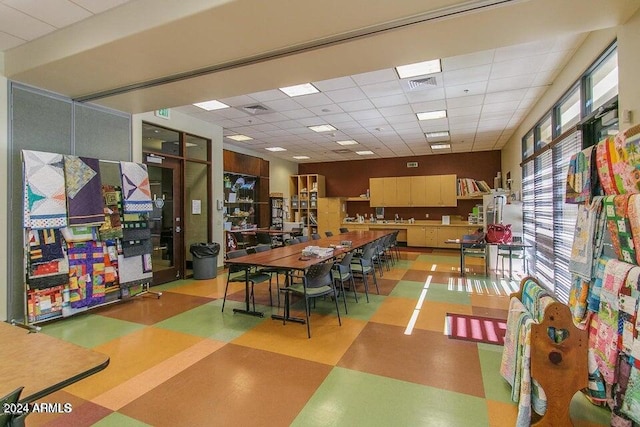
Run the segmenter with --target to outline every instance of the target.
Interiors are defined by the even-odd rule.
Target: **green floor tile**
[[[135,419],[116,412],[109,415],[97,422],[92,425],[95,427],[144,427],[149,425]]]
[[[91,348],[95,347],[116,338],[124,336],[145,327],[145,325],[138,324],[117,319],[109,318],[104,316],[89,314],[84,314],[65,319],[61,321],[49,324],[43,326],[42,332],[60,339],[71,342],[84,347]]]
[[[221,313],[222,300],[217,300],[195,308],[165,320],[154,325],[156,327],[163,328],[180,332],[227,342],[231,341],[257,325],[266,319],[270,319],[271,313],[270,307],[256,306],[256,310],[265,313],[263,318],[233,312],[233,308],[244,308],[244,303],[240,303],[235,301],[227,301],[225,307],[225,311]]]
[[[196,281],[193,279],[185,279],[183,280],[179,280],[152,287],[151,290],[156,291],[167,291],[186,285],[194,283]]]
[[[416,261],[433,263],[436,264],[440,263],[449,264],[460,264],[460,259],[458,255],[452,256],[442,255],[422,254],[417,257]]]
[[[340,315],[360,320],[367,321],[371,318],[382,304],[386,296],[374,294],[369,294],[369,303],[367,303],[365,293],[358,293],[358,302],[356,303],[352,292],[347,291],[347,305],[348,313],[345,314],[343,298],[338,299]],[[312,313],[318,313],[324,315],[335,315],[335,305],[332,299],[318,298],[314,307],[312,304]],[[304,312],[304,301],[300,300],[291,305],[293,309]]]
[[[406,270],[410,269],[413,261],[407,260],[398,260],[393,266],[393,268],[402,270]]]
[[[487,407],[484,399],[356,371],[335,367],[293,422],[293,426],[483,426],[488,425]]]
[[[570,415],[573,420],[587,420],[592,423],[601,424],[605,426],[609,426],[611,422],[611,412],[606,408],[597,406],[588,401],[582,392],[578,392],[574,396],[571,402],[570,409]]]
[[[451,303],[465,305],[471,305],[471,300],[470,296],[465,289],[459,289],[457,286],[450,290],[448,285],[434,283],[430,283],[425,300],[431,301]]]
[[[408,298],[417,300],[420,296],[425,286],[425,284],[421,282],[410,281],[400,280],[396,285],[392,292],[391,291],[390,296]]]
[[[511,387],[507,381],[503,379],[500,373],[500,368],[503,346],[498,346],[486,344],[478,344],[478,349],[485,393],[487,399],[509,403],[512,403],[511,396]],[[491,349],[492,346],[496,349]]]

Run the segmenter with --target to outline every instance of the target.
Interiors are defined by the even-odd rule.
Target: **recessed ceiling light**
[[[336,141],[336,143],[344,146],[345,145],[354,145],[358,144],[358,142],[354,140],[342,140],[340,141]]]
[[[237,141],[246,141],[253,140],[253,138],[245,135],[239,134],[235,134],[237,135],[230,135],[226,137],[228,138]]]
[[[449,131],[438,131],[436,132],[429,132],[425,133],[425,135],[428,139],[439,138],[446,138],[450,137]]]
[[[322,125],[310,126],[308,128],[313,131],[316,132],[322,132],[333,131],[337,130],[336,128],[330,125],[326,124]]]
[[[435,59],[437,60],[433,60],[410,64],[396,67],[396,70],[400,78],[408,78],[428,74],[436,73],[441,72],[441,64],[440,59]]]
[[[266,150],[274,152],[282,151],[286,151],[286,149],[281,147],[267,147]]]
[[[194,103],[193,105],[208,111],[216,110],[220,109],[229,108],[229,106],[219,101],[215,100],[211,100],[209,101],[198,103]]]
[[[310,159],[310,157],[308,156],[293,156],[294,159],[302,160],[305,159]]]
[[[310,83],[306,83],[304,84],[297,85],[286,87],[278,88],[283,92],[289,96],[293,97],[310,94],[317,93],[320,91]]]
[[[452,146],[448,143],[439,143],[437,144],[432,144],[430,145],[431,149],[435,150],[444,149],[448,149]]]
[[[369,150],[364,150],[366,151],[356,151],[356,154],[361,155],[370,155],[374,154],[374,152]]]
[[[438,111],[421,112],[416,114],[418,120],[430,120],[435,119],[446,118],[447,114],[446,110],[436,110]]]

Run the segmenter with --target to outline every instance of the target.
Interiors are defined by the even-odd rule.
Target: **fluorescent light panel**
[[[396,71],[401,79],[430,74],[441,72],[441,62],[439,58],[435,60],[425,61],[396,67]]]
[[[267,147],[266,150],[274,152],[285,151],[286,151],[286,149],[281,147]]]
[[[428,138],[426,139],[442,138],[446,138],[450,137],[449,131],[439,131],[435,132],[429,132],[425,133],[425,136]]]
[[[361,155],[372,155],[375,153],[369,150],[364,150],[366,151],[356,151],[356,154]]]
[[[226,137],[228,138],[238,142],[245,141],[253,140],[254,139],[250,137],[245,135],[239,134],[235,134],[237,135],[230,135]]]
[[[219,101],[215,100],[209,100],[211,101],[207,101],[199,103],[194,103],[193,105],[203,109],[207,111],[217,110],[220,109],[229,108],[229,106]]]
[[[293,97],[310,94],[317,93],[320,91],[310,83],[306,83],[304,84],[296,85],[287,87],[279,88],[279,90],[283,92],[289,96],[289,97]]]
[[[446,118],[447,114],[446,110],[436,110],[438,111],[421,112],[416,114],[418,120],[431,120],[435,119]]]
[[[434,143],[436,144],[431,144],[430,146],[432,150],[447,149],[451,148],[451,145],[448,143]]]
[[[358,143],[357,141],[353,140],[342,140],[340,141],[336,141],[336,143],[344,146],[347,145],[357,145]]]
[[[310,159],[310,157],[308,156],[293,156],[294,159],[302,160],[305,159]]]
[[[334,131],[337,129],[332,126],[328,124],[326,124],[322,125],[310,126],[308,128],[313,131],[318,133],[323,132]]]

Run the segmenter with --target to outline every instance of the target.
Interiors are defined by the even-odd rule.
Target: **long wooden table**
[[[333,236],[282,247],[266,251],[226,260],[226,265],[238,265],[248,267],[253,266],[273,268],[291,271],[296,270],[303,271],[315,264],[322,263],[348,252],[362,247],[369,243],[394,232],[393,230],[380,230],[378,231],[353,231]],[[324,248],[339,245],[344,241],[351,241],[350,247],[335,248],[331,256],[301,258],[302,250],[308,246],[318,246]],[[245,309],[234,308],[234,312],[262,317],[264,313],[250,310],[250,295],[248,278],[245,282]]]
[[[108,356],[80,346],[40,333],[34,333],[22,328],[0,321],[0,397],[5,396],[19,387],[24,387],[21,396],[20,403],[31,403],[86,377],[105,369],[109,363]]]

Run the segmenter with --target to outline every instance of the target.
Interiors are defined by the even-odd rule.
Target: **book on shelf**
[[[484,194],[490,193],[491,189],[485,181],[481,180],[477,180],[469,178],[459,178],[457,181],[457,196],[462,197],[478,196]]]

